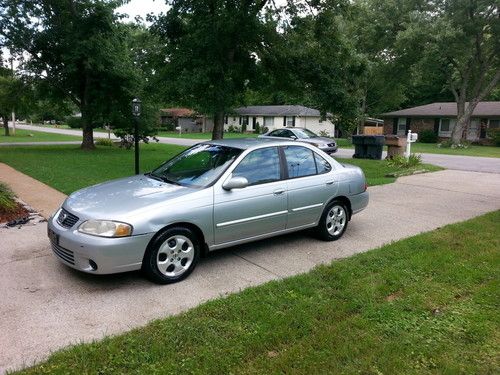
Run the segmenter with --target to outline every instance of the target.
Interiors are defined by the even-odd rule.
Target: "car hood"
[[[166,183],[148,177],[144,175],[140,175],[111,181],[86,188],[75,192],[68,197],[63,206],[71,212],[88,217],[103,219],[120,217],[138,209],[142,209],[147,206],[172,200],[196,191],[196,189]]]
[[[325,137],[317,137],[313,138],[308,138],[300,139],[300,141],[307,142],[307,143],[320,144],[324,143],[328,144],[331,143],[335,143],[334,139],[329,138]]]

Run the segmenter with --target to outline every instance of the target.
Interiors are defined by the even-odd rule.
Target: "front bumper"
[[[326,153],[330,155],[336,152],[337,152],[338,147],[337,146],[333,146],[335,147],[331,147],[321,148],[319,149]]]
[[[145,251],[148,244],[154,235],[154,233],[118,238],[106,238],[88,235],[78,232],[77,228],[80,223],[69,229],[65,228],[58,224],[56,220],[57,214],[49,219],[48,224],[49,237],[52,249],[57,258],[66,265],[78,270],[85,272],[99,274],[107,274],[131,271],[140,269]]]

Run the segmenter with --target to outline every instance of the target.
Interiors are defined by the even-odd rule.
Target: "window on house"
[[[273,127],[274,127],[274,117],[269,116],[265,116],[267,117],[264,117],[264,126],[270,129]]]
[[[398,134],[405,134],[406,132],[406,118],[399,118],[398,121]]]
[[[489,126],[487,126],[491,129],[500,129],[500,119],[490,119],[489,122]]]
[[[441,119],[440,122],[440,127],[439,131],[444,133],[452,131],[451,130],[451,123],[450,119]]]
[[[289,127],[293,127],[294,125],[294,117],[292,116],[287,116],[286,119],[286,126]]]

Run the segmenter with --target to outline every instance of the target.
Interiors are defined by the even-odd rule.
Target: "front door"
[[[278,147],[267,147],[250,152],[233,171],[232,177],[241,176],[246,178],[250,184],[246,188],[227,191],[219,187],[215,189],[214,204],[214,228],[216,245],[232,242],[280,231],[285,229],[287,216],[287,199],[286,182],[282,179]]]

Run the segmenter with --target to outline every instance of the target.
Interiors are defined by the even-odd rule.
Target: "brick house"
[[[405,135],[409,130],[418,133],[424,130],[430,130],[436,133],[439,138],[449,138],[457,119],[457,106],[455,102],[438,102],[391,112],[385,113],[380,116],[385,120],[384,129],[384,134],[390,134]],[[464,131],[464,138],[470,141],[481,141],[486,139],[486,133],[487,129],[500,128],[500,101],[484,101],[478,103],[473,113],[470,125]]]

